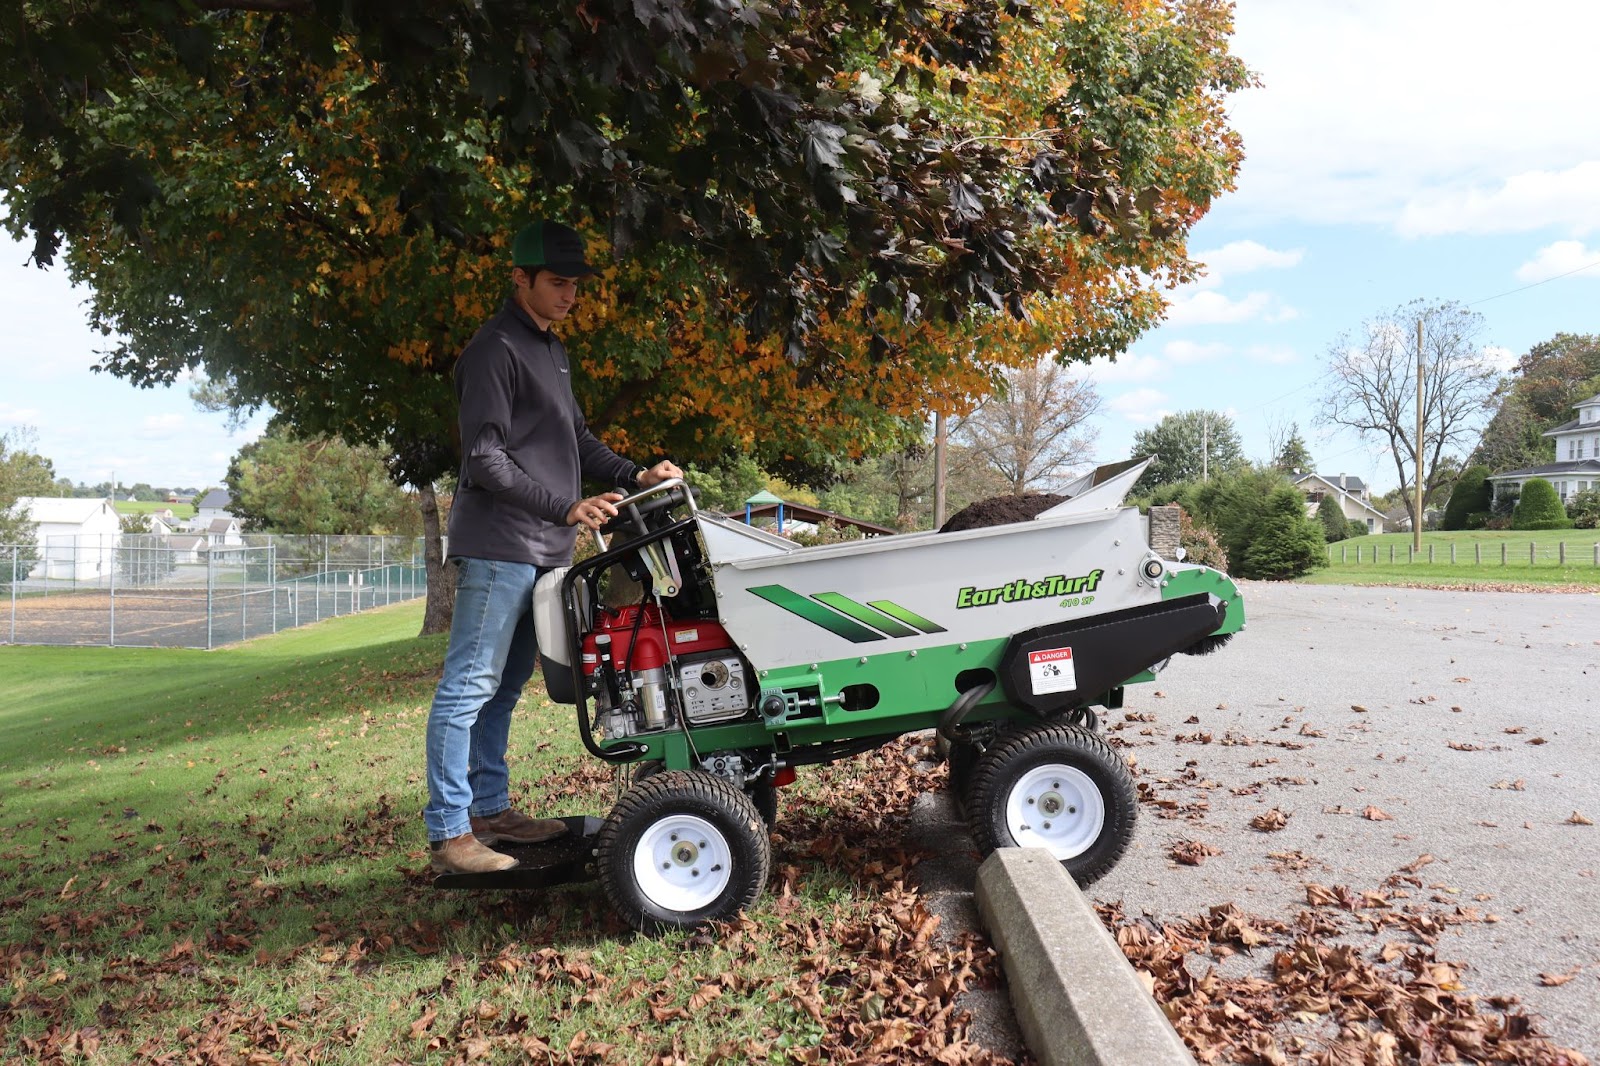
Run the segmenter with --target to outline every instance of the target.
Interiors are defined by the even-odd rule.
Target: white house
[[[85,581],[109,580],[121,534],[119,520],[110,499],[34,497],[21,497],[16,506],[25,510],[34,524],[39,561],[31,572],[33,578]]]
[[[1293,475],[1292,482],[1306,495],[1308,515],[1315,515],[1323,499],[1331,495],[1346,519],[1362,522],[1369,533],[1381,533],[1385,531],[1385,514],[1370,503],[1370,491],[1362,479],[1342,474],[1334,476],[1311,473]]]
[[[1530,467],[1494,473],[1488,477],[1496,496],[1511,492],[1519,493],[1529,479],[1538,477],[1550,482],[1564,504],[1577,493],[1593,488],[1600,489],[1600,394],[1576,404],[1578,417],[1542,434],[1555,440],[1555,461]]]
[[[229,508],[232,502],[231,494],[224,489],[213,489],[195,502],[196,508],[195,523],[202,525],[213,519],[228,518],[234,517]]]

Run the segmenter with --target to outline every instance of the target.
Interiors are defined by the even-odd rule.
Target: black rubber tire
[[[759,780],[746,787],[745,793],[749,798],[769,830],[776,824],[778,812],[778,796],[776,787],[771,781]]]
[[[776,824],[778,800],[776,787],[769,781],[758,781],[747,786],[744,791],[751,800],[769,830]],[[664,761],[652,759],[635,764],[631,779],[632,783],[636,784],[665,770]]]
[[[649,759],[633,763],[630,778],[630,784],[637,784],[655,775],[665,771],[665,761],[658,759]]]
[[[1081,851],[1062,859],[1063,866],[1079,885],[1088,885],[1108,873],[1131,843],[1137,815],[1137,795],[1133,777],[1125,762],[1102,738],[1081,727],[1062,724],[1032,725],[1002,738],[980,756],[973,774],[967,807],[968,824],[980,852],[985,856],[997,848],[1019,846],[1008,824],[1007,807],[1012,791],[1030,771],[1052,765],[1063,766],[1081,772],[1095,790],[1104,808],[1103,824],[1095,838]]]
[[[948,779],[948,788],[958,807],[964,811],[970,798],[973,776],[981,754],[975,745],[969,742],[950,743],[947,757]]]
[[[623,794],[603,824],[596,841],[596,863],[603,892],[625,921],[640,932],[654,933],[672,929],[693,929],[712,921],[732,917],[758,900],[768,877],[771,862],[770,843],[765,826],[753,802],[735,784],[701,771],[662,771],[648,776]],[[685,911],[654,901],[640,884],[634,869],[634,853],[647,832],[656,824],[675,815],[703,819],[721,834],[729,850],[730,872],[724,889],[703,905]]]

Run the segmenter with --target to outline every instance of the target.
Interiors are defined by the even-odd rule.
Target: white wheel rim
[[[633,871],[640,890],[649,901],[665,911],[689,913],[706,907],[720,896],[732,879],[731,849],[725,836],[706,819],[690,815],[673,815],[654,822],[645,831],[634,848]]]
[[[1046,847],[1058,861],[1073,858],[1089,849],[1101,834],[1105,821],[1105,801],[1094,781],[1081,770],[1065,764],[1046,764],[1028,771],[1014,785],[1007,796],[1005,809],[1007,828],[1018,847]]]

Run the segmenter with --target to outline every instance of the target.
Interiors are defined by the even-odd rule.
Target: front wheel
[[[1005,737],[981,756],[974,770],[966,814],[975,841],[983,855],[999,847],[1041,847],[1050,851],[1080,885],[1088,885],[1110,871],[1131,842],[1137,811],[1136,788],[1126,764],[1103,739],[1079,726],[1054,724],[1033,726]]]
[[[720,777],[697,771],[661,771],[638,782],[623,795],[603,824],[597,839],[597,866],[603,891],[622,917],[636,929],[651,933],[672,928],[692,929],[711,921],[732,917],[759,897],[770,869],[770,843],[760,814],[745,792]]]

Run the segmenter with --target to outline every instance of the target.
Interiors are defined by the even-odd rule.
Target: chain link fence
[[[110,534],[46,538],[36,545],[0,545],[0,639],[11,644],[210,648],[333,617],[426,595],[423,540],[409,537],[338,536]]]

